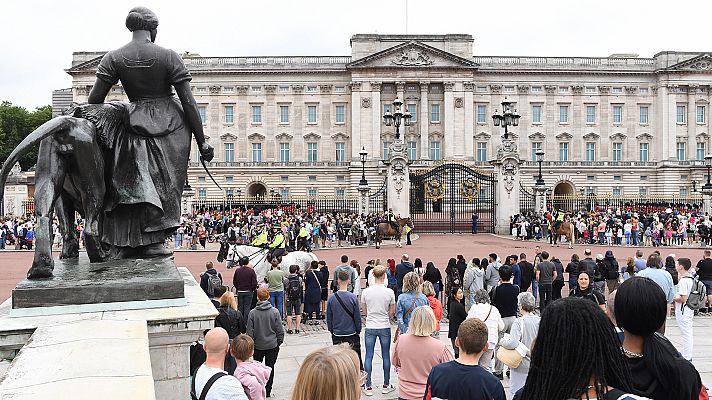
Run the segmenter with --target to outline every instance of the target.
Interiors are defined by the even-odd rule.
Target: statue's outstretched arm
[[[189,81],[183,81],[174,86],[183,108],[185,119],[191,130],[200,149],[201,155],[204,160],[208,162],[212,160],[213,156],[213,149],[210,145],[206,143],[202,124],[195,99],[194,98],[191,91]]]
[[[99,104],[103,103],[107,95],[112,87],[112,85],[101,79],[97,79],[89,95],[88,102],[90,104]]]

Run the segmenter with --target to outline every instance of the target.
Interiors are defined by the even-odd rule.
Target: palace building
[[[534,154],[538,148],[544,150],[543,179],[554,194],[595,193],[615,196],[690,195],[693,184],[708,179],[703,157],[711,150],[709,111],[712,92],[712,53],[663,51],[648,59],[628,54],[601,57],[487,56],[473,54],[473,36],[465,34],[441,35],[390,35],[358,34],[351,37],[351,56],[247,56],[202,57],[188,53],[182,55],[193,77],[191,82],[209,142],[217,154],[209,167],[225,192],[213,185],[199,162],[194,148],[188,178],[198,197],[276,194],[280,195],[341,196],[356,194],[362,168],[359,151],[367,150],[366,177],[372,192],[384,185],[389,148],[394,139],[394,128],[385,125],[382,116],[398,97],[413,116],[410,126],[400,128],[414,174],[446,161],[456,161],[489,174],[503,130],[493,124],[491,116],[507,98],[522,116],[518,126],[511,129],[521,160],[521,184],[531,188],[539,170]],[[85,103],[95,79],[95,70],[104,52],[75,52],[68,72],[72,77],[73,101]],[[106,100],[126,100],[121,87],[115,86]]]

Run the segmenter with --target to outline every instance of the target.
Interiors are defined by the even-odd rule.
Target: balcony
[[[659,165],[659,162],[647,161],[543,161],[541,166],[545,167],[606,167],[655,167]],[[538,163],[535,161],[524,161],[524,167],[538,167]]]
[[[282,167],[286,168],[297,167],[348,167],[352,164],[350,162],[324,161],[313,162],[301,161],[280,162],[276,161],[250,162],[251,161],[230,162],[219,161],[207,163],[208,168],[253,168],[258,167],[262,168],[273,167]],[[201,163],[191,161],[189,165],[191,167],[200,167]]]

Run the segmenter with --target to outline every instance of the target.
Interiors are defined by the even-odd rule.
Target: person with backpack
[[[692,361],[693,347],[693,320],[694,312],[700,308],[706,301],[706,289],[703,283],[698,279],[690,276],[691,262],[689,258],[678,258],[676,267],[679,278],[676,295],[673,300],[675,305],[675,316],[680,332],[682,343],[681,356],[689,361]]]
[[[223,286],[223,282],[221,274],[215,269],[212,262],[208,261],[206,264],[206,271],[201,274],[200,286],[206,294],[210,298],[214,297],[215,290]]]
[[[338,285],[338,290],[329,296],[327,303],[326,317],[327,327],[332,337],[332,344],[337,345],[341,343],[347,343],[358,354],[360,370],[364,370],[361,352],[360,341],[361,321],[358,297],[348,290],[349,281],[353,278],[349,274],[347,270],[343,269],[338,271],[337,279]]]
[[[302,314],[302,306],[304,295],[304,283],[302,277],[298,274],[299,270],[299,265],[290,265],[289,270],[290,273],[284,278],[284,285],[286,293],[286,304],[287,334],[292,334],[292,318],[294,315],[295,321],[295,329],[294,333],[299,334]]]
[[[192,381],[190,391],[192,400],[247,400],[243,387],[239,380],[233,376],[226,373],[223,368],[225,359],[230,351],[230,347],[228,333],[222,328],[218,327],[210,330],[205,336],[205,342],[203,345],[206,355],[206,360],[196,371]]]
[[[605,276],[606,284],[608,288],[608,292],[611,293],[616,290],[620,283],[619,281],[620,273],[620,267],[611,250],[607,250],[604,259],[602,263],[602,271]]]
[[[349,292],[353,293],[356,286],[357,275],[356,271],[352,266],[348,264],[349,260],[348,255],[341,255],[341,264],[334,269],[332,282],[331,285],[332,291],[335,292],[339,290],[338,281],[338,276],[340,271],[346,271],[350,277],[347,289]]]

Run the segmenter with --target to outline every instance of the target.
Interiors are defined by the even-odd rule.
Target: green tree
[[[16,146],[28,135],[35,129],[52,118],[52,114],[51,105],[40,107],[31,112],[23,107],[13,105],[10,102],[4,101],[0,105],[0,163],[4,162]],[[36,164],[38,148],[34,148],[23,156],[19,161],[23,170],[27,170]]]

